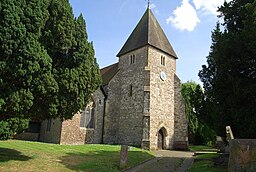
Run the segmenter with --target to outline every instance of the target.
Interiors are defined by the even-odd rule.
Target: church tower
[[[146,149],[158,149],[187,148],[187,121],[185,115],[185,106],[180,91],[180,81],[176,74],[176,62],[177,56],[162,29],[149,7],[117,55],[119,57],[118,68],[116,73],[108,84],[108,97],[106,103],[106,108],[104,120],[104,132],[103,139],[104,143],[117,144],[124,144],[140,146]]]

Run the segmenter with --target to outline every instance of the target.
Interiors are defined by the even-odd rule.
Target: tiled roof
[[[174,57],[175,58],[177,58],[177,56],[168,40],[159,23],[158,22],[150,9],[147,9],[146,11],[137,25],[130,36],[129,37],[120,51],[117,55],[118,57],[132,51],[147,45],[150,45]]]
[[[100,70],[103,82],[102,86],[108,85],[109,82],[114,76],[118,71],[118,63],[114,63],[116,64],[113,64],[109,66],[105,67]]]

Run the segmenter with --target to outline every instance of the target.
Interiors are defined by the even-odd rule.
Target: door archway
[[[167,148],[166,147],[165,139],[166,137],[166,130],[163,126],[158,132],[157,144],[157,148],[160,150]]]

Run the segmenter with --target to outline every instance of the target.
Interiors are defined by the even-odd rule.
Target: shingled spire
[[[149,45],[162,51],[166,53],[175,58],[177,58],[177,56],[167,38],[160,25],[153,14],[151,10],[148,8],[135,28],[117,55],[119,57],[134,50],[138,49],[147,45]]]

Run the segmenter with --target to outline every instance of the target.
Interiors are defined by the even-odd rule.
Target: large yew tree
[[[215,29],[212,33],[212,43],[211,50],[207,58],[207,65],[203,65],[202,69],[199,73],[200,78],[203,83],[206,97],[206,102],[205,107],[207,111],[207,117],[204,117],[209,124],[214,127],[218,134],[225,136],[225,126],[230,125],[236,138],[255,138],[256,134],[255,130],[256,126],[256,0],[234,0],[228,3],[226,1],[219,9],[221,19],[223,19],[223,24],[218,23]]]
[[[82,16],[75,19],[70,5],[68,0],[1,0],[0,5],[0,104],[0,138],[8,138],[8,130],[12,133],[19,131],[26,127],[27,120],[40,120],[59,117],[62,119],[70,119],[76,112],[84,107],[88,101],[90,95],[98,88],[101,83],[101,77],[99,72],[99,68],[94,57],[94,50],[92,44],[88,40],[85,26],[85,22]]]

